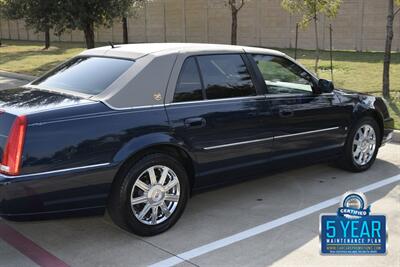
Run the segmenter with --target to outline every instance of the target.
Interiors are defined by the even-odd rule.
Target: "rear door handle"
[[[185,127],[190,128],[201,128],[205,126],[206,124],[206,120],[204,118],[200,117],[196,117],[194,118],[189,118],[184,120]]]
[[[289,109],[280,109],[279,112],[280,117],[292,117],[294,114],[293,110]]]

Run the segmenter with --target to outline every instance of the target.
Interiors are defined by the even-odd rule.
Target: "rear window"
[[[129,68],[133,65],[134,61],[127,59],[110,58],[104,57],[76,57],[58,67],[32,84],[34,85],[43,86],[49,88],[67,90],[92,95],[97,95],[103,91]]]

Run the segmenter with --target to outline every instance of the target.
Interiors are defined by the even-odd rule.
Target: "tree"
[[[237,43],[237,33],[238,17],[238,13],[243,7],[248,0],[228,0],[228,3],[227,3],[231,10],[232,21],[231,24],[231,43],[232,45],[236,45]]]
[[[120,18],[123,11],[129,9],[134,1],[132,0],[64,0],[60,1],[63,12],[63,18],[59,20],[56,26],[56,31],[60,33],[67,29],[73,30],[77,29],[83,31],[87,48],[94,48],[95,44],[94,36],[95,30],[95,26],[100,26],[110,27],[116,18]]]
[[[307,27],[312,20],[314,24],[316,56],[315,63],[315,73],[318,73],[318,67],[320,55],[319,41],[318,30],[318,15],[323,14],[330,18],[334,18],[337,14],[342,0],[282,0],[282,7],[287,10],[291,13],[295,13],[302,14],[302,19],[299,24],[303,27]]]
[[[11,19],[23,19],[28,27],[33,28],[37,32],[44,32],[45,38],[45,49],[48,49],[50,46],[50,31],[52,28],[54,23],[59,19],[61,10],[58,7],[58,1],[46,0],[5,0],[0,2],[2,13],[6,18]]]
[[[383,74],[383,78],[382,89],[383,97],[387,99],[390,99],[390,74],[391,54],[392,42],[394,34],[393,31],[393,23],[395,16],[400,12],[400,8],[399,6],[395,12],[394,9],[394,0],[388,0],[388,12],[387,19],[386,34],[385,51],[384,55]],[[396,4],[400,5],[400,0],[396,0]]]
[[[137,15],[137,11],[144,6],[144,3],[149,0],[122,0],[126,2],[121,5],[128,7],[127,9],[123,9],[121,15],[122,24],[123,36],[123,43],[125,44],[129,43],[128,24],[128,17],[132,17]]]
[[[127,16],[123,16],[122,19],[123,36],[123,42],[124,44],[128,44],[129,43],[128,32],[128,25]]]

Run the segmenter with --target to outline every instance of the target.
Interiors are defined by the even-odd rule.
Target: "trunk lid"
[[[0,109],[7,113],[10,113],[16,115],[27,115],[31,113],[35,113],[47,110],[57,109],[70,106],[78,105],[86,103],[92,103],[93,101],[80,97],[61,93],[52,91],[42,90],[26,87],[20,87],[18,88],[0,90]]]
[[[27,87],[21,87],[17,88],[0,90],[0,163],[2,163],[4,152],[11,129],[18,116],[22,116],[44,111],[49,110],[64,108],[71,106],[79,105],[87,103],[92,103],[93,101],[80,97],[54,92],[35,89]]]

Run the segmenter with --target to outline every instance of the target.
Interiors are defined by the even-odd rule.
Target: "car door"
[[[247,57],[241,54],[219,54],[215,55],[201,55],[186,57],[182,65],[176,84],[172,103],[166,105],[166,110],[172,127],[177,138],[183,141],[194,154],[198,163],[200,176],[250,165],[263,158],[271,151],[273,133],[262,128],[262,118],[265,113],[265,95],[259,92],[248,67]],[[220,177],[221,181],[229,177]]]
[[[290,59],[283,56],[271,55],[254,54],[249,56],[258,71],[258,75],[264,82],[267,91],[265,103],[273,115],[265,118],[265,123],[274,129],[274,151],[273,155],[276,157],[283,157],[333,149],[343,146],[346,137],[347,127],[348,110],[342,106],[338,98],[334,92],[328,93],[318,93],[317,80],[303,68]]]

